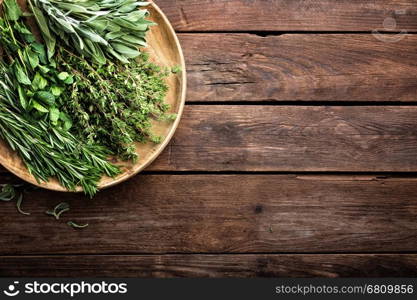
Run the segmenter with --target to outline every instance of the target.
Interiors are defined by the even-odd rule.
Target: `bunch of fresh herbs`
[[[84,144],[69,132],[61,128],[52,126],[47,121],[41,120],[36,120],[19,108],[17,101],[18,97],[14,82],[9,75],[9,70],[4,64],[0,62],[0,137],[4,139],[14,151],[17,151],[31,174],[39,181],[47,181],[52,177],[56,177],[63,186],[72,191],[78,186],[82,186],[87,195],[93,196],[97,191],[97,184],[103,175],[116,176],[121,171],[106,160],[110,152],[105,148],[96,144]]]
[[[167,113],[169,106],[164,103],[167,87],[164,78],[170,73],[149,62],[146,55],[138,51],[138,46],[144,46],[145,33],[152,23],[144,19],[149,12],[136,9],[148,3],[129,0],[102,0],[98,1],[72,0],[59,1],[51,0],[33,0],[29,2],[42,33],[46,46],[39,42],[23,21],[23,14],[15,0],[4,0],[4,10],[0,18],[0,43],[4,52],[0,61],[0,135],[21,157],[31,174],[39,181],[46,181],[55,176],[63,186],[72,191],[81,186],[88,195],[93,196],[97,191],[97,184],[103,175],[115,177],[121,170],[107,160],[111,155],[126,160],[137,160],[135,142],[159,142],[160,138],[151,133],[152,119],[171,120],[176,117]],[[117,58],[124,63],[107,61],[112,56]]]
[[[147,6],[148,2],[129,0],[100,0],[96,1],[84,0],[28,0],[31,9],[37,21],[48,48],[50,58],[55,53],[56,37],[60,38],[67,45],[75,48],[78,54],[91,58],[98,64],[105,64],[107,59],[117,59],[124,63],[128,63],[131,59],[139,56],[138,47],[146,47],[146,41],[145,37],[149,27],[156,24],[145,19],[149,14],[146,9],[137,9],[140,7]]]
[[[3,51],[3,61],[8,65],[9,73],[14,75],[20,107],[25,112],[37,119],[49,119],[53,125],[62,127],[67,131],[72,125],[72,121],[68,115],[58,109],[60,105],[59,100],[59,96],[65,88],[73,83],[73,77],[58,72],[56,68],[56,64],[55,60],[47,58],[44,46],[36,41],[36,38],[22,20],[22,13],[20,9],[16,4],[15,0],[5,0],[6,9],[4,14],[0,19],[0,41]]]

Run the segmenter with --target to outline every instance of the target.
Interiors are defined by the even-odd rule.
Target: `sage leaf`
[[[136,49],[128,47],[120,43],[111,43],[111,46],[118,52],[129,58],[134,58],[140,55],[140,52]]]
[[[55,51],[56,40],[55,39],[52,35],[49,29],[47,21],[44,15],[41,10],[37,7],[32,5],[32,1],[29,1],[30,6],[40,29],[43,37],[47,46],[48,52],[48,58],[50,58],[54,55]]]
[[[3,1],[5,9],[5,13],[8,19],[12,21],[16,21],[22,16],[22,12],[19,6],[16,1],[17,0],[5,0]]]

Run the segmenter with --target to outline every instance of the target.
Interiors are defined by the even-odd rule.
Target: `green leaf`
[[[175,66],[171,68],[171,72],[174,74],[180,73],[182,70],[181,66],[177,66],[179,65]]]
[[[121,39],[134,45],[131,46],[137,45],[145,47],[147,47],[147,43],[146,43],[145,39],[137,37],[133,35],[125,35],[121,37]]]
[[[113,20],[116,24],[122,27],[133,30],[138,31],[145,31],[149,28],[148,24],[142,24],[134,23],[129,21],[125,18],[121,17],[118,17]]]
[[[80,13],[87,14],[89,11],[84,7],[83,6],[69,3],[59,3],[59,7],[62,9],[69,11],[70,11],[73,13]]]
[[[40,29],[43,37],[47,46],[48,52],[48,58],[50,58],[54,55],[55,51],[56,40],[55,39],[52,35],[49,29],[47,21],[41,10],[35,6],[32,5],[30,0],[29,2],[31,8]]]
[[[21,66],[17,63],[15,64],[14,65],[14,71],[16,78],[17,79],[19,83],[26,85],[31,85],[31,82],[28,76]]]
[[[54,124],[56,124],[59,119],[60,115],[60,113],[59,109],[55,107],[51,107],[49,110],[49,115],[50,121]]]
[[[26,94],[22,87],[19,84],[18,87],[18,91],[20,104],[25,111],[27,108],[27,99]]]
[[[35,94],[35,98],[40,101],[41,101],[46,104],[50,106],[54,105],[55,103],[56,98],[55,97],[52,93],[44,91],[40,91],[36,93]]]
[[[52,86],[50,92],[51,90],[51,92],[54,96],[59,97],[61,95],[64,90],[63,88],[56,86]]]
[[[49,112],[46,108],[36,101],[34,100],[32,100],[32,107],[36,109],[38,111],[43,113],[47,113]]]
[[[110,32],[106,34],[105,37],[106,40],[111,40],[116,39],[125,35],[127,34],[123,32]]]
[[[42,44],[37,43],[33,43],[32,45],[31,43],[32,50],[36,53],[37,53],[41,63],[43,64],[47,64],[47,60],[45,48]]]
[[[39,64],[38,68],[43,74],[47,74],[50,70],[50,69],[44,66],[40,65]]]
[[[112,32],[119,32],[121,29],[121,27],[113,22],[110,22],[107,27],[107,31]]]
[[[69,85],[74,83],[74,79],[72,75],[70,76],[65,80],[64,79],[64,83]]]
[[[25,27],[18,23],[15,23],[14,26],[13,26],[16,31],[20,33],[20,34],[26,42],[31,43],[35,42],[36,40],[35,36],[32,33],[32,32]]]
[[[109,47],[108,50],[108,52],[114,56],[116,58],[121,61],[121,62],[126,64],[129,63],[129,60],[118,53],[112,48]]]
[[[58,16],[59,17],[55,17],[54,20],[56,22],[61,26],[61,30],[67,33],[75,33],[75,31],[72,25],[62,17]]]
[[[32,68],[33,69],[35,69],[39,64],[39,59],[38,54],[37,54],[29,48],[26,48],[25,51],[25,53]]]
[[[32,85],[32,86],[35,91],[38,90],[42,90],[47,86],[48,82],[45,78],[40,75],[40,73],[36,73],[36,74],[33,80]]]
[[[88,25],[94,29],[101,33],[105,31],[107,27],[108,23],[108,21],[106,20],[96,20],[98,19],[91,21],[87,22]]]
[[[134,23],[137,22],[147,16],[148,12],[148,11],[143,9],[141,10],[137,10],[132,12],[127,15],[125,19],[129,21]]]
[[[17,0],[4,0],[3,2],[5,9],[5,13],[7,18],[12,21],[16,21],[22,16],[22,12],[19,6],[16,1]]]
[[[120,43],[111,43],[111,46],[118,52],[129,58],[134,58],[140,55],[140,53],[137,49],[129,47],[126,46]]]
[[[63,129],[67,131],[68,130],[72,127],[72,121],[70,117],[65,113],[64,112],[60,112],[59,118],[63,123],[64,121]]]
[[[58,78],[62,81],[65,81],[70,75],[66,72],[62,72],[58,74]]]
[[[81,35],[87,38],[93,42],[102,44],[106,46],[108,45],[108,42],[99,35],[87,27],[85,26],[83,27],[81,27],[77,28],[80,35]]]
[[[129,3],[131,4],[127,4],[119,8],[118,11],[121,13],[127,13],[131,12],[137,8],[138,4],[136,3]]]

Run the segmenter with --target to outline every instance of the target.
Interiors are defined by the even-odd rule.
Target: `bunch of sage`
[[[128,63],[130,59],[135,58],[139,55],[138,47],[146,47],[145,35],[151,26],[156,24],[145,19],[149,14],[147,10],[137,8],[147,6],[148,2],[129,0],[100,0],[96,1],[82,0],[29,0],[30,7],[37,21],[48,48],[49,58],[54,54],[57,36],[69,46],[74,47],[79,54],[90,58],[99,64],[105,64],[107,59],[117,59],[124,63]]]

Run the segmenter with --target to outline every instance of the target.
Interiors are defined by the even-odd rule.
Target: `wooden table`
[[[378,1],[326,0],[157,0],[178,31],[186,56],[189,78],[189,90],[184,118],[173,141],[163,154],[146,172],[119,186],[102,192],[92,201],[81,195],[62,194],[40,190],[27,194],[24,209],[33,213],[28,217],[17,214],[13,203],[2,203],[0,218],[0,276],[108,276],[131,277],[320,276],[417,276],[417,62],[417,9],[416,0],[382,0]],[[64,219],[91,223],[86,230],[72,230],[65,224],[44,215],[44,211],[62,201],[69,201],[73,207]],[[13,177],[3,171],[1,178],[3,183],[13,181]],[[387,34],[391,29],[398,33]]]

